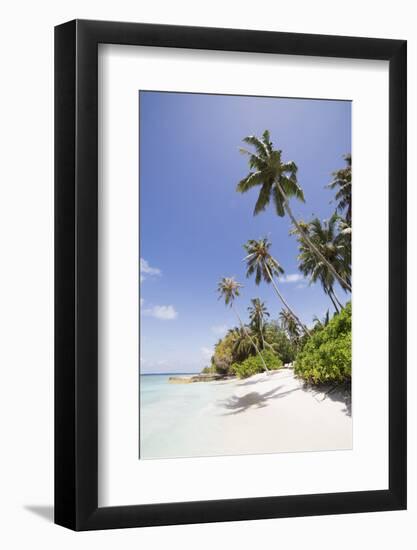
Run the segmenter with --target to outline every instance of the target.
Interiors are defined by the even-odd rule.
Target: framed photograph
[[[76,530],[86,530],[406,509],[406,41],[395,40],[77,20],[55,28],[55,305],[55,523]]]

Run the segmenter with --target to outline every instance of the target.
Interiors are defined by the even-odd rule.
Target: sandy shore
[[[144,446],[144,458],[223,455],[347,449],[352,448],[352,422],[350,408],[343,395],[336,393],[327,394],[304,388],[291,369],[283,369],[268,375],[260,374],[244,380],[231,380],[215,382],[205,382],[184,385],[188,393],[182,399],[195,398],[201,390],[207,393],[201,409],[194,409],[193,413],[175,420],[175,411],[171,408],[172,423],[166,431],[162,421],[160,433]]]

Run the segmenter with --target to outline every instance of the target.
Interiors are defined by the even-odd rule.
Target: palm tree
[[[233,277],[223,277],[218,284],[219,299],[224,299],[225,305],[231,307],[235,314],[238,319],[241,329],[246,333],[254,348],[260,357],[262,363],[265,370],[266,371],[270,370],[267,367],[263,357],[249,332],[243,323],[234,304],[235,298],[239,296],[242,285],[236,281]]]
[[[253,328],[256,333],[259,334],[262,345],[262,349],[264,349],[266,344],[263,331],[265,322],[265,318],[270,315],[264,303],[258,298],[252,298],[251,301],[252,305],[247,308],[249,313],[249,317]]]
[[[352,207],[352,199],[351,195],[352,191],[351,174],[352,163],[351,154],[343,155],[346,162],[346,167],[333,173],[333,180],[326,186],[331,189],[338,189],[335,197],[338,202],[336,210],[341,213],[345,212],[345,219],[348,225],[351,225]]]
[[[294,318],[290,315],[288,311],[282,309],[279,315],[280,320],[282,329],[286,332],[291,341],[298,343],[300,335],[299,328],[297,324],[295,323]]]
[[[316,316],[313,317],[313,321],[315,322],[315,329],[321,329],[328,325],[328,324],[330,320],[329,310],[327,310],[323,318],[324,319],[320,319]]]
[[[301,238],[305,240],[307,246],[312,250],[319,260],[327,263],[326,259],[312,241],[295,218],[290,207],[289,199],[294,197],[304,202],[304,194],[297,181],[297,166],[293,161],[282,162],[282,150],[274,150],[270,137],[269,131],[265,129],[261,140],[255,136],[246,136],[243,141],[255,148],[255,153],[241,148],[241,152],[248,155],[250,171],[248,175],[237,184],[237,192],[244,193],[256,186],[261,186],[260,191],[254,210],[254,214],[264,211],[272,198],[278,216],[283,217],[286,213],[297,230]],[[351,290],[350,285],[337,272],[330,263],[329,270],[333,272],[334,277],[344,286]]]
[[[229,331],[229,334],[231,337],[233,345],[233,357],[235,361],[241,361],[247,358],[251,353],[253,349],[253,345],[251,341],[248,336],[248,331],[239,326],[234,328]],[[253,340],[257,338],[251,335]]]
[[[250,240],[243,246],[248,254],[244,259],[246,261],[247,269],[246,276],[248,277],[255,273],[255,282],[258,286],[262,280],[273,285],[275,291],[283,304],[306,334],[310,335],[308,330],[291,308],[279,290],[275,281],[274,276],[278,277],[284,273],[283,268],[275,258],[273,258],[269,251],[271,244],[266,237],[258,241],[254,240]]]
[[[343,268],[348,275],[350,282],[351,274],[351,244],[352,228],[345,220],[341,219],[339,221],[339,233],[337,241],[343,257],[344,261]]]
[[[310,223],[303,224],[305,232],[308,234],[310,239],[321,252],[328,262],[317,261],[317,258],[302,238],[298,237],[300,248],[300,253],[298,257],[300,271],[306,276],[310,276],[310,283],[320,281],[325,294],[329,296],[337,313],[339,313],[339,307],[343,307],[334,290],[335,277],[328,267],[328,263],[332,265],[338,273],[342,274],[344,279],[350,283],[351,274],[350,259],[350,254],[347,258],[347,251],[350,247],[347,242],[348,236],[343,234],[340,230],[339,217],[336,213],[327,221],[322,222],[317,218],[313,219]]]

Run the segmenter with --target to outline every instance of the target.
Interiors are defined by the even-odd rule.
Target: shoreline
[[[167,373],[169,376],[168,383],[181,383],[210,382],[228,380],[244,380],[252,377],[257,375],[253,375],[250,377],[240,379],[237,375],[230,374],[226,374],[210,373],[198,372],[200,373]],[[293,369],[293,363],[288,363],[283,365],[279,368],[266,371],[258,374],[265,375],[271,375],[285,369]]]
[[[141,457],[146,459],[274,453],[283,452],[338,450],[352,448],[352,421],[349,397],[338,390],[329,393],[328,388],[306,387],[290,368],[282,368],[269,374],[261,373],[242,380],[237,378],[195,383],[161,383],[166,393],[160,400],[141,409]]]

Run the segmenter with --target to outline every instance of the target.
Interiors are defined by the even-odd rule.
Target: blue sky
[[[280,305],[271,285],[256,286],[253,280],[245,277],[243,244],[249,239],[268,236],[272,243],[271,251],[285,269],[287,279],[280,287],[291,306],[306,323],[310,324],[314,315],[322,316],[332,305],[319,286],[303,281],[297,270],[297,243],[295,237],[289,235],[289,219],[277,217],[272,207],[254,217],[253,210],[258,193],[255,189],[243,195],[236,193],[236,185],[248,172],[247,160],[239,151],[243,137],[269,129],[274,146],[282,150],[284,160],[294,160],[298,167],[298,180],[304,191],[306,203],[292,201],[292,208],[297,218],[307,220],[314,216],[326,220],[334,211],[333,192],[325,187],[334,171],[344,166],[343,155],[351,151],[351,102],[338,101],[148,92],[140,92],[140,226],[141,288],[141,372],[195,372],[207,365],[215,342],[231,327],[237,324],[232,311],[217,299],[216,286],[222,276],[235,276],[244,286],[236,305],[245,319],[250,298],[259,297],[265,301],[272,318],[278,318]],[[345,301],[347,295],[338,287],[338,295]]]

